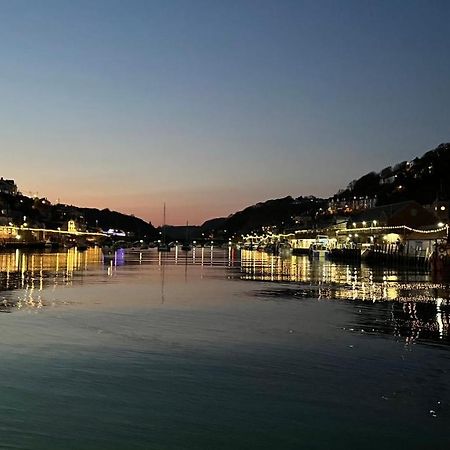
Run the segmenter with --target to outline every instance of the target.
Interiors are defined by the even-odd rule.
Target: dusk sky
[[[0,0],[0,143],[2,150],[1,176],[14,179],[24,194],[35,193],[52,201],[117,210],[137,215],[157,225],[162,222],[163,203],[167,203],[167,224],[200,223],[209,218],[228,215],[253,203],[277,197],[307,195],[329,196],[358,176],[419,155],[450,139],[450,1],[238,1],[228,0],[152,1]]]

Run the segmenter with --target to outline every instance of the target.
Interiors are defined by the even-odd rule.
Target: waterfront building
[[[404,253],[406,256],[416,258],[423,258],[428,259],[431,255],[435,249],[436,243],[441,242],[445,239],[447,231],[437,231],[428,233],[424,233],[412,232],[407,235],[404,241],[405,242]]]
[[[449,222],[450,201],[446,200],[437,200],[432,204],[426,207],[427,209],[431,211],[437,216],[439,220],[445,223]]]

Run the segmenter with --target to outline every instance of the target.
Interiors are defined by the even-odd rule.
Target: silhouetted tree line
[[[378,173],[371,172],[350,183],[347,188],[336,195],[340,198],[351,198],[360,196],[377,197],[377,205],[383,205],[408,200],[414,200],[422,204],[430,204],[437,200],[447,200],[450,196],[450,143],[440,144],[436,149],[429,151],[419,158],[418,157],[410,161],[404,161],[392,167],[387,167]]]
[[[445,143],[417,158],[410,161],[404,161],[394,166],[390,166],[377,173],[372,171],[353,181],[343,190],[336,194],[335,198],[351,200],[355,197],[377,197],[377,206],[409,200],[414,200],[421,204],[430,204],[437,200],[450,200],[450,143]],[[201,226],[203,231],[222,233],[227,229],[227,235],[256,231],[268,226],[275,226],[279,229],[289,230],[299,225],[296,221],[299,217],[304,221],[309,222],[309,227],[324,225],[326,221],[331,222],[326,212],[328,200],[314,197],[303,197],[293,198],[289,196],[284,198],[270,200],[250,206],[225,218],[210,219]]]
[[[55,228],[61,227],[70,220],[75,220],[81,228],[89,230],[100,230],[116,229],[121,230],[127,233],[132,233],[134,237],[141,238],[156,239],[157,233],[152,224],[134,216],[125,214],[107,209],[84,208],[71,205],[59,204],[51,204],[46,198],[33,198],[22,195],[12,195],[4,193],[0,193],[0,206],[1,212],[0,216],[4,226],[10,222],[16,225],[22,225],[26,223],[29,225],[57,229]]]

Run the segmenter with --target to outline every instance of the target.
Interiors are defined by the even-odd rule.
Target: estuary
[[[0,255],[1,357],[0,374],[0,448],[29,449],[165,449],[398,449],[447,449],[450,418],[450,388],[449,288],[432,282],[429,273],[422,269],[383,269],[335,264],[325,260],[310,261],[307,257],[282,258],[253,251],[230,249],[197,248],[190,252],[120,251],[108,258],[98,249],[52,253],[5,253]]]

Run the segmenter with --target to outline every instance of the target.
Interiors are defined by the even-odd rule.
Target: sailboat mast
[[[163,244],[165,244],[165,235],[166,217],[166,204],[164,201],[163,208],[163,227],[162,232],[163,240]]]
[[[166,204],[164,201],[163,214],[163,222],[161,234],[161,239],[159,243],[158,250],[158,251],[163,252],[169,252],[170,250],[170,246],[166,244]]]

